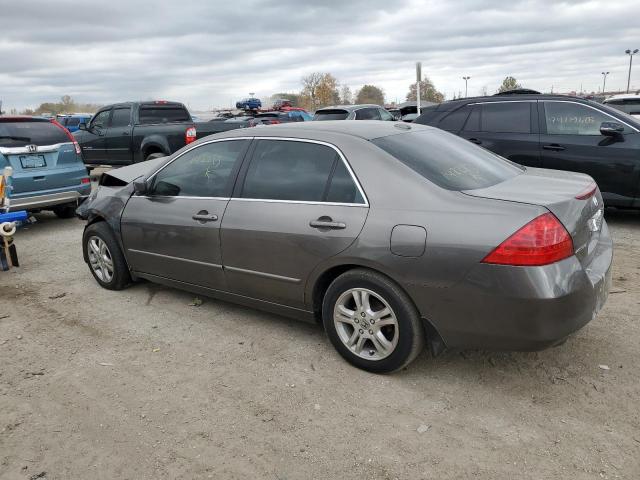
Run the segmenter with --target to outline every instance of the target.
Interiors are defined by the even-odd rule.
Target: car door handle
[[[547,145],[543,145],[542,148],[546,150],[557,151],[562,151],[566,148],[558,144],[549,144]]]
[[[310,227],[322,229],[322,228],[329,229],[346,229],[346,224],[342,222],[334,222],[329,218],[325,219],[327,220],[323,219],[314,220],[309,223]]]
[[[197,214],[193,214],[192,219],[202,223],[218,221],[218,216],[214,214],[209,214],[205,211],[206,212],[200,212]]]
[[[476,138],[469,138],[468,140],[473,143],[476,144],[480,145],[482,142],[482,141]]]

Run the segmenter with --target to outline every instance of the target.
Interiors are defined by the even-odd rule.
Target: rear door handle
[[[480,140],[476,138],[469,138],[468,140],[473,143],[476,144],[480,145],[482,143],[481,140]]]
[[[201,211],[191,217],[193,218],[192,219],[202,223],[218,221],[218,216],[214,214],[210,214],[209,215],[207,211]]]
[[[346,224],[342,222],[334,222],[330,219],[326,220],[322,220],[318,219],[310,222],[309,225],[314,228],[325,229],[346,229]]]
[[[542,148],[546,150],[557,151],[562,151],[566,148],[558,144],[546,144],[548,145],[543,145]]]

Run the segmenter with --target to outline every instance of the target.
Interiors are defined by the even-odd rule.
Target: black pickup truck
[[[89,124],[84,125],[74,134],[81,148],[85,163],[91,168],[92,165],[126,165],[149,159],[170,155],[198,138],[222,131],[212,122],[195,123],[183,103],[161,101],[119,103],[103,107],[94,115]]]

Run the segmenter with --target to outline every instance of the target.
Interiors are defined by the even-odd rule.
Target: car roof
[[[449,100],[435,106],[427,107],[433,110],[442,111],[447,111],[455,109],[460,106],[471,103],[486,103],[493,102],[547,100],[566,100],[576,101],[582,103],[589,103],[590,101],[580,97],[566,95],[544,94],[521,94],[515,93],[513,94],[504,94],[492,96],[486,96],[468,97],[463,99]]]
[[[633,94],[631,93],[626,93],[624,94],[620,94],[614,95],[605,99],[604,102],[605,103],[611,100],[637,99],[640,98],[640,94],[638,93]]]
[[[32,122],[30,121],[38,122],[51,122],[52,119],[39,116],[18,115],[8,116],[4,115],[0,115],[0,122]]]
[[[297,122],[243,129],[233,130],[219,134],[218,138],[227,137],[263,137],[263,136],[304,138],[324,133],[333,133],[362,138],[366,140],[371,140],[382,137],[422,130],[438,130],[433,127],[396,122],[370,120],[366,121],[348,120],[331,120],[319,122]]]
[[[325,110],[344,110],[350,112],[363,108],[367,107],[380,108],[384,108],[379,105],[373,104],[358,104],[354,105],[341,105],[329,106],[318,109],[315,113]]]

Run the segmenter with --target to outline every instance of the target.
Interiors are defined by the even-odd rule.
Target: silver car
[[[322,322],[332,345],[350,363],[373,372],[390,372],[403,367],[415,358],[427,342],[434,354],[447,347],[535,350],[555,345],[593,319],[604,303],[609,289],[613,246],[603,214],[603,202],[597,186],[588,175],[521,167],[454,135],[431,127],[391,122],[326,121],[300,123],[231,131],[201,139],[170,156],[113,170],[103,176],[99,187],[77,211],[87,222],[83,237],[83,255],[99,285],[118,291],[139,278],[306,320]]]

